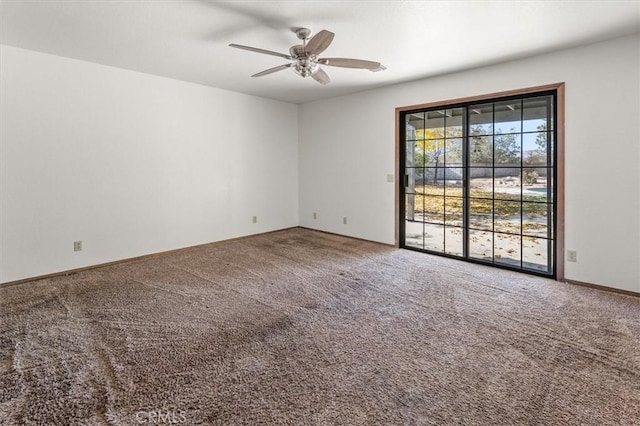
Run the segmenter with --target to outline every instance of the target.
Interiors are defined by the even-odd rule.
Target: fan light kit
[[[334,33],[326,30],[322,30],[311,38],[311,30],[304,28],[299,28],[294,31],[298,38],[302,41],[302,45],[294,45],[289,50],[289,54],[285,54],[273,51],[236,44],[231,44],[228,46],[250,51],[279,57],[293,61],[293,62],[268,69],[252,75],[252,77],[259,77],[290,68],[297,74],[303,77],[311,76],[313,79],[322,84],[328,84],[330,79],[326,72],[319,67],[323,65],[346,68],[363,69],[375,72],[387,69],[378,62],[348,58],[318,58],[318,55],[322,53],[331,43],[334,37]]]

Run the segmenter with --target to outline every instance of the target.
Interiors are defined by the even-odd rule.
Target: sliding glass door
[[[403,176],[400,234],[400,243],[402,247],[551,276],[555,275],[555,198],[554,186],[555,166],[555,91],[522,96],[412,110],[401,113],[401,172]]]

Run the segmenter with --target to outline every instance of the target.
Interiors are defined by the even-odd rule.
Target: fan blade
[[[304,48],[306,52],[311,55],[317,55],[324,51],[331,43],[334,37],[334,33],[326,30],[322,30],[311,38]]]
[[[315,73],[311,74],[312,78],[321,84],[325,85],[329,83],[331,81],[327,73],[321,69],[319,68]]]
[[[259,77],[273,73],[283,70],[292,66],[291,62],[290,64],[281,65],[276,67],[271,68],[255,74],[250,77]]]
[[[258,53],[281,57],[289,60],[293,59],[290,55],[263,49],[247,46],[235,44],[229,44],[230,47],[232,47],[246,50]]]
[[[355,59],[347,58],[322,58],[318,59],[318,63],[329,66],[349,68],[366,69],[373,70],[381,67],[381,64],[378,62]]]

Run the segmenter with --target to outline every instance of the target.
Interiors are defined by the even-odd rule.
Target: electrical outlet
[[[253,216],[252,219],[252,223],[257,223],[257,216]]]
[[[317,219],[317,213],[315,212],[313,212],[313,219]]]
[[[575,250],[567,250],[567,261],[572,262],[577,262],[577,251]]]
[[[343,217],[343,224],[345,224],[346,226],[347,222],[347,217]]]
[[[82,251],[82,241],[80,240],[78,241],[74,241],[73,245],[74,249],[74,252]]]

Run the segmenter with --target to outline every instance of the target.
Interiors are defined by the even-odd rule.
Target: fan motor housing
[[[289,50],[291,56],[295,58],[298,58],[306,56],[305,50],[303,45],[293,45]]]

